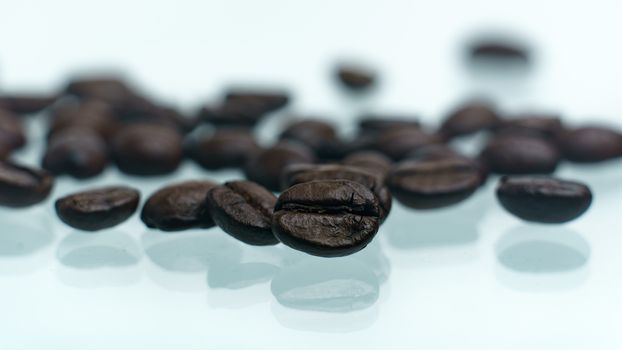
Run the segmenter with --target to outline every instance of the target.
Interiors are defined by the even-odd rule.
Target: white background
[[[71,230],[55,220],[52,198],[96,184],[129,183],[139,187],[144,196],[168,181],[204,177],[220,180],[241,176],[235,172],[205,173],[187,163],[175,174],[161,179],[126,178],[111,168],[104,176],[87,182],[60,179],[50,200],[40,207],[16,211],[0,209],[0,349],[287,349],[366,348],[477,349],[622,349],[620,326],[622,322],[622,240],[619,217],[621,163],[615,162],[591,167],[563,165],[559,176],[581,179],[592,187],[596,200],[587,215],[564,227],[528,225],[506,214],[494,201],[494,180],[473,198],[458,206],[432,213],[412,211],[397,205],[372,246],[353,257],[327,260],[306,257],[281,247],[259,248],[240,245],[217,229],[167,235],[147,230],[136,216],[116,229],[88,236]],[[180,1],[0,1],[0,91],[36,90],[47,91],[62,86],[69,74],[103,68],[125,72],[152,95],[191,110],[234,82],[266,83],[291,88],[295,95],[293,112],[329,118],[346,127],[361,109],[413,112],[432,125],[460,100],[475,94],[491,95],[507,111],[536,110],[559,112],[573,124],[599,122],[619,125],[622,50],[620,44],[622,4],[618,1]],[[488,28],[513,33],[531,43],[537,58],[533,70],[494,79],[469,72],[461,57],[464,41]],[[333,83],[329,72],[335,61],[357,57],[381,72],[380,88],[361,100],[343,94]],[[305,306],[332,312],[301,311],[278,304],[269,281],[274,274],[281,284],[292,287],[298,279],[317,278],[317,288],[293,294],[314,299]],[[17,156],[36,165],[40,156],[42,126],[35,121],[31,126],[32,146]],[[285,116],[278,117],[262,126],[262,135],[270,136]],[[358,310],[344,313],[343,301],[350,301]],[[230,276],[242,280],[240,284],[226,284]],[[345,296],[336,303],[321,302],[336,296]],[[259,282],[246,275],[249,271],[259,276]]]

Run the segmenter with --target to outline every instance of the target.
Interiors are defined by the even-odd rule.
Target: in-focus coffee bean
[[[571,130],[568,130],[560,134],[558,140],[564,158],[570,161],[581,163],[595,163],[622,157],[622,135],[618,132],[609,128],[594,126],[587,126]]]
[[[147,200],[144,205],[141,212],[141,219],[146,226],[150,228],[155,228],[164,231],[177,231],[195,228],[209,228],[215,225],[212,219],[208,216],[203,215],[205,201],[208,191],[217,186],[216,183],[206,180],[187,181],[166,186],[153,193]]]
[[[507,211],[524,220],[543,223],[564,223],[576,219],[587,211],[592,201],[592,194],[589,188],[582,183],[541,176],[521,176],[509,177],[501,178],[497,191],[498,200]]]
[[[85,231],[96,231],[116,226],[129,218],[136,211],[139,201],[140,195],[138,191],[130,187],[118,186],[109,186],[85,191],[72,194],[61,198],[56,201],[55,206],[57,214],[62,221],[71,227]]]
[[[377,233],[380,223],[380,207],[377,196],[370,191],[366,186],[356,182],[345,180],[328,180],[302,183],[289,188],[280,195],[276,203],[273,221],[273,232],[280,241],[291,248],[313,255],[325,257],[336,257],[352,254],[364,248],[369,243]]]
[[[450,113],[442,124],[439,132],[449,138],[472,134],[478,132],[492,129],[500,122],[500,118],[492,105],[482,102],[470,102],[458,108]]]
[[[491,172],[501,174],[549,174],[555,171],[561,158],[560,152],[555,144],[542,137],[536,137],[528,135],[509,135],[502,135],[492,138],[482,151],[480,157],[485,163]]]
[[[459,203],[472,195],[482,183],[483,179],[480,166],[474,161],[461,158],[445,158],[433,160],[406,160],[396,165],[387,179],[387,183],[394,197],[405,206],[416,209],[432,209],[444,207]]]
[[[273,245],[279,242],[271,231],[272,219],[276,198],[271,192],[257,184],[249,181],[231,181],[210,190],[206,199],[206,212],[220,228],[238,240],[251,245]]]
[[[337,68],[336,76],[343,86],[349,89],[356,91],[364,90],[369,88],[375,84],[376,78],[375,73],[368,69],[362,67],[351,65],[342,65]]]
[[[189,144],[189,155],[193,159],[200,165],[206,169],[212,170],[216,170],[228,168],[241,168],[252,157],[261,151],[260,147],[257,143],[251,131],[247,129],[232,128],[230,129],[222,129],[210,134],[204,133],[197,135],[195,139],[191,140]]]
[[[42,167],[47,170],[57,175],[66,174],[78,178],[88,178],[96,176],[103,172],[107,165],[109,159],[107,146],[103,138],[95,131],[89,128],[79,127],[67,127],[53,134],[50,138],[44,155],[42,159]]]
[[[280,191],[280,180],[282,172],[288,165],[300,163],[312,163],[316,160],[313,152],[307,147],[299,143],[289,142],[283,141],[265,150],[264,150],[248,161],[244,169],[245,174],[248,180],[254,181],[272,191]]]
[[[54,182],[53,176],[47,171],[17,164],[10,161],[4,161],[0,163],[0,206],[18,208],[30,206],[41,202],[49,196]]]
[[[182,136],[176,129],[156,124],[144,124],[141,123],[128,125],[124,127],[116,133],[112,141],[111,150],[115,161],[119,169],[127,174],[148,176],[153,175],[161,175],[170,173],[176,170],[180,163],[183,155],[182,140]]]

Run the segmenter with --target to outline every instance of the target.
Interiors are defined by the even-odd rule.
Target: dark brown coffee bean
[[[209,190],[206,200],[206,206],[207,212],[218,226],[235,238],[250,245],[274,245],[279,242],[272,232],[271,225],[273,212],[276,201],[276,197],[266,189],[250,181],[233,181]]]
[[[417,128],[403,128],[401,129],[392,129],[384,132],[379,135],[376,144],[376,149],[396,161],[404,159],[407,154],[421,147],[432,144],[436,144],[444,142],[444,138],[439,135],[427,133]]]
[[[139,192],[133,188],[118,186],[113,187],[105,187],[72,194],[61,198],[56,201],[55,206],[57,214],[62,221],[71,227],[86,231],[95,231],[107,228],[113,227],[127,220],[136,210],[139,202],[140,196]]]
[[[522,115],[509,119],[504,120],[496,127],[495,132],[498,134],[522,134],[546,137],[555,137],[564,130],[562,123],[560,118],[555,116],[539,115]]]
[[[53,176],[47,171],[21,165],[8,161],[0,162],[0,206],[16,208],[25,207],[33,205],[43,201],[48,197],[54,182]]]
[[[102,137],[107,140],[113,136],[119,127],[114,110],[111,105],[101,101],[95,100],[86,100],[82,101],[66,99],[59,102],[58,106],[52,110],[50,117],[49,136],[68,127],[80,127],[92,129]]]
[[[343,157],[342,163],[343,165],[358,167],[375,174],[384,180],[391,169],[392,165],[392,161],[382,153],[375,151],[360,151],[352,153],[344,158]]]
[[[176,129],[156,124],[134,124],[126,126],[117,133],[112,141],[112,145],[111,149],[116,163],[120,170],[126,173],[136,175],[161,175],[170,173],[176,170],[181,161],[183,155],[181,134]]]
[[[282,188],[288,188],[297,184],[319,180],[347,180],[356,182],[365,186],[369,189],[378,197],[380,206],[380,218],[383,222],[390,213],[392,202],[391,194],[383,182],[384,178],[360,168],[342,165],[323,165],[301,164],[294,164],[286,168],[282,175]]]
[[[197,136],[194,140],[190,141],[189,152],[190,156],[199,164],[206,169],[212,170],[216,170],[228,168],[241,168],[252,157],[261,151],[261,149],[249,129],[221,129],[212,134],[203,133]]]
[[[450,158],[465,158],[465,156],[460,153],[449,146],[445,144],[429,144],[416,149],[405,156],[405,159],[410,160],[436,160]]]
[[[344,143],[344,154],[351,154],[355,152],[364,151],[368,151],[377,149],[378,138],[378,134],[369,132],[370,133],[359,133],[353,138]]]
[[[66,174],[78,178],[89,178],[98,175],[103,172],[108,163],[108,148],[103,138],[95,131],[91,129],[82,127],[67,127],[53,134],[48,142],[47,148],[42,160],[42,167],[47,170],[57,175]]]
[[[280,135],[280,139],[297,141],[304,144],[314,151],[319,158],[324,159],[338,159],[342,157],[344,151],[334,126],[326,121],[311,119],[306,119],[295,122],[289,125]]]
[[[265,117],[266,112],[264,103],[254,100],[234,99],[218,105],[206,105],[199,110],[197,118],[207,123],[219,126],[240,126],[251,127],[255,125]]]
[[[30,114],[39,112],[53,104],[57,98],[56,96],[39,95],[14,94],[12,95],[0,95],[0,109],[7,110],[19,114]]]
[[[373,238],[377,232],[380,224],[380,209],[377,197],[365,186],[356,182],[345,180],[329,180],[302,183],[289,188],[281,194],[276,203],[273,221],[273,232],[280,241],[291,248],[313,255],[325,257],[336,257],[352,254],[364,248]]]
[[[209,190],[217,186],[217,184],[206,180],[200,181],[188,181],[167,186],[158,190],[149,197],[142,208],[141,215],[141,219],[146,226],[164,231],[177,231],[195,228],[209,228],[215,225],[211,217],[203,215],[205,199]]]
[[[459,203],[471,196],[478,188],[482,182],[481,170],[476,162],[458,158],[448,158],[435,160],[407,160],[397,164],[390,174],[387,183],[392,193],[399,202],[408,207],[416,209],[432,209],[444,207]]]
[[[363,90],[368,88],[372,86],[375,82],[376,78],[375,73],[370,70],[360,67],[352,65],[342,65],[337,68],[336,76],[343,86],[349,89],[356,91]]]
[[[26,142],[26,138],[22,123],[19,117],[11,112],[4,110],[0,109],[0,143],[4,144],[12,150],[22,147]]]
[[[312,163],[316,160],[312,151],[302,144],[290,142],[279,142],[279,143],[261,152],[249,160],[246,165],[244,171],[247,178],[267,188],[271,191],[280,191],[280,180],[283,170],[289,165],[299,163]]]
[[[470,55],[472,59],[482,59],[498,61],[514,61],[524,63],[528,63],[530,56],[528,49],[517,43],[507,41],[495,40],[483,40],[475,43],[470,47]]]
[[[501,204],[507,211],[524,220],[543,223],[564,223],[576,219],[587,211],[592,201],[592,193],[586,185],[576,182],[561,180],[556,178],[540,176],[522,176],[520,177],[503,177],[500,181],[497,191],[497,196]]]
[[[571,161],[581,163],[594,163],[622,157],[622,136],[619,132],[604,127],[588,126],[566,131],[560,134],[558,141],[564,158]]]
[[[491,129],[497,125],[500,121],[500,119],[493,107],[485,103],[479,102],[472,102],[458,108],[449,114],[443,123],[440,129],[440,133],[450,138],[460,136],[472,134],[474,133]]]
[[[257,89],[248,89],[244,88],[242,89],[232,89],[226,92],[225,97],[225,102],[247,102],[264,105],[262,109],[266,112],[271,112],[283,108],[289,103],[290,97],[288,93],[284,91]]]
[[[95,99],[104,101],[111,104],[116,107],[124,105],[130,97],[134,95],[133,91],[124,80],[116,76],[86,76],[79,77],[69,82],[65,88],[65,92],[83,99]]]
[[[397,115],[388,115],[366,114],[359,119],[358,123],[360,132],[365,133],[380,133],[390,129],[415,128],[420,128],[421,126],[417,116]]]
[[[507,135],[494,137],[484,148],[480,156],[492,173],[503,174],[549,174],[555,171],[561,158],[558,148],[552,143],[543,138],[523,135]]]

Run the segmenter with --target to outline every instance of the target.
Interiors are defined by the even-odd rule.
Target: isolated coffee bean
[[[76,193],[58,199],[55,204],[56,213],[62,221],[71,227],[86,231],[95,231],[116,226],[129,218],[136,211],[139,201],[140,195],[138,191],[132,188],[120,186],[112,186],[94,189]]]
[[[470,57],[474,60],[479,60],[483,59],[488,60],[505,62],[510,61],[514,62],[527,63],[530,59],[529,49],[519,44],[508,41],[486,39],[488,40],[480,40],[472,44],[469,50]]]
[[[560,134],[558,139],[558,143],[565,159],[575,162],[582,163],[594,163],[622,157],[622,136],[619,132],[603,127],[589,126],[566,131]]]
[[[180,133],[176,129],[156,124],[134,124],[126,126],[116,133],[112,141],[111,150],[118,168],[125,173],[136,175],[161,175],[170,173],[176,170],[181,161],[183,153],[182,146],[182,138]]]
[[[279,242],[272,232],[271,226],[274,207],[277,199],[271,192],[257,184],[249,181],[232,181],[216,187],[209,191],[206,200],[206,212],[221,229],[242,242],[252,245],[273,245]]]
[[[17,164],[9,161],[0,162],[0,206],[17,208],[30,206],[41,202],[47,198],[52,188],[54,181],[53,176],[47,171]]]
[[[495,130],[496,134],[522,134],[553,138],[562,132],[564,128],[560,118],[555,116],[539,115],[520,115],[512,118],[504,120],[498,124]]]
[[[500,119],[493,107],[483,102],[472,102],[458,108],[449,114],[441,126],[440,133],[450,138],[460,136],[467,135],[491,129],[499,123]]]
[[[413,128],[417,128],[422,127],[417,116],[399,115],[389,115],[367,114],[359,118],[358,124],[360,132],[365,133],[379,133],[390,129]]]
[[[112,106],[107,103],[97,100],[89,99],[82,101],[71,99],[64,99],[51,111],[48,136],[61,130],[72,127],[80,127],[92,129],[102,137],[107,140],[115,134],[119,127],[117,119]]]
[[[392,161],[382,153],[375,151],[359,151],[350,154],[341,160],[343,165],[358,167],[375,174],[384,180],[391,169],[392,165]]]
[[[337,78],[341,83],[345,87],[349,89],[357,91],[366,89],[370,87],[375,83],[376,77],[374,72],[365,68],[352,65],[342,65],[337,68],[336,74]]]
[[[313,153],[309,148],[299,143],[287,142],[282,141],[271,147],[264,150],[249,160],[244,169],[245,174],[248,180],[254,181],[272,191],[280,191],[280,180],[282,172],[288,165],[299,163],[313,163],[315,160]]]
[[[141,212],[141,219],[146,226],[164,231],[177,231],[195,228],[209,228],[215,225],[212,219],[208,216],[203,215],[205,199],[209,190],[217,186],[217,184],[206,180],[199,181],[197,180],[178,183],[161,188],[150,196],[145,203]]]
[[[396,165],[387,179],[387,183],[392,193],[399,202],[408,207],[416,209],[432,209],[444,207],[456,204],[471,196],[483,182],[481,170],[476,162],[459,158],[447,158],[434,160],[406,160]]]
[[[48,142],[46,150],[42,160],[42,167],[47,170],[57,175],[67,174],[76,178],[89,178],[98,175],[103,172],[107,165],[109,159],[107,146],[104,140],[98,133],[91,129],[80,127],[68,127],[52,135]]]
[[[228,168],[240,168],[253,156],[261,150],[250,130],[246,129],[222,129],[210,134],[205,133],[197,135],[196,139],[190,141],[189,150],[190,156],[200,165],[206,169],[212,170],[216,170]]]
[[[556,145],[543,138],[524,135],[502,135],[493,138],[485,147],[480,156],[492,173],[503,174],[549,174],[555,171],[561,158],[560,153]]]
[[[444,138],[439,135],[427,133],[417,128],[403,128],[401,129],[394,129],[388,130],[380,134],[376,142],[376,149],[396,161],[404,159],[407,154],[421,147],[432,144],[444,143]]]
[[[576,219],[587,211],[592,201],[592,194],[589,188],[584,184],[550,177],[538,176],[523,176],[501,178],[497,191],[497,196],[504,209],[523,220],[544,223],[563,223]]]
[[[364,248],[373,238],[377,232],[380,224],[380,210],[377,197],[365,186],[356,182],[345,180],[329,180],[302,183],[289,188],[281,194],[276,203],[273,221],[273,232],[280,241],[291,248],[313,255],[325,257],[336,257],[352,254]]]
[[[22,147],[26,142],[26,138],[23,126],[21,121],[19,117],[11,112],[4,110],[0,109],[0,143],[5,145],[12,150]]]
[[[284,107],[288,104],[291,99],[288,92],[284,91],[264,89],[258,89],[239,88],[228,90],[225,94],[225,102],[247,102],[264,105],[262,109],[266,112],[270,112],[275,111]]]
[[[40,95],[16,94],[8,95],[4,94],[0,96],[0,109],[7,110],[17,114],[30,114],[39,112],[53,104],[57,98],[56,96]]]
[[[301,164],[294,164],[286,168],[282,175],[282,188],[288,188],[297,184],[314,181],[329,180],[347,180],[356,182],[365,186],[369,189],[378,197],[380,206],[380,218],[383,222],[389,214],[392,206],[392,195],[384,184],[384,178],[360,168],[342,165],[323,165]]]
[[[326,159],[339,159],[343,154],[343,149],[335,128],[333,125],[325,121],[312,119],[305,119],[293,123],[287,126],[280,136],[280,139],[297,141],[304,144],[314,151],[319,158]]]

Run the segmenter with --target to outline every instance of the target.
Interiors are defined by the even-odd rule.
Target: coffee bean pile
[[[307,118],[290,123],[279,133],[277,142],[266,147],[257,142],[253,127],[287,105],[293,99],[287,91],[260,89],[229,89],[220,100],[202,106],[192,117],[152,100],[119,78],[105,76],[80,78],[70,81],[61,92],[48,96],[3,94],[0,99],[0,205],[15,208],[34,205],[48,198],[56,175],[82,179],[96,177],[112,163],[123,173],[138,176],[164,175],[175,171],[184,159],[191,159],[207,170],[241,169],[247,178],[220,183],[203,179],[165,185],[146,199],[139,216],[147,227],[169,232],[196,228],[207,229],[216,226],[246,244],[262,246],[282,243],[292,248],[317,256],[334,257],[355,253],[370,243],[383,223],[390,219],[393,197],[404,206],[417,210],[429,210],[451,206],[466,200],[485,184],[490,174],[502,175],[497,190],[498,201],[507,211],[526,221],[554,224],[565,223],[580,216],[590,207],[592,196],[590,189],[582,183],[551,177],[561,162],[597,163],[622,157],[622,133],[607,127],[595,125],[569,127],[558,117],[545,114],[508,116],[487,102],[472,101],[453,109],[436,129],[423,125],[413,116],[372,114],[360,115],[357,133],[346,139],[335,126],[326,120]],[[139,209],[140,195],[136,189],[120,186],[90,189],[57,199],[55,206],[59,218],[68,225],[84,231],[96,231],[112,227],[128,219]],[[21,115],[39,113],[47,118],[47,145],[41,160],[41,169],[18,164],[11,157],[12,152],[27,144]],[[343,88],[361,96],[378,83],[378,72],[341,64],[335,71],[335,79]],[[490,42],[471,49],[472,58],[490,57],[528,62],[530,56],[521,49]],[[466,156],[453,146],[454,141],[477,134],[487,134],[487,142],[477,156]],[[210,132],[203,125],[212,125]]]

